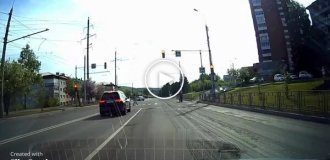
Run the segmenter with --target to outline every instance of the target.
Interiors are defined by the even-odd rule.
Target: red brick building
[[[288,9],[287,4],[284,0],[249,0],[250,4],[251,12],[253,19],[254,26],[257,45],[258,49],[259,63],[253,65],[261,76],[270,77],[277,72],[282,72],[285,70],[293,71],[294,69],[293,59],[291,51],[292,51],[289,32],[288,25],[285,18],[288,13]]]

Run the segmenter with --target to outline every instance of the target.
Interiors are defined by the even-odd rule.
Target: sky
[[[9,41],[47,28],[50,30],[31,37],[15,41],[8,44],[6,55],[6,59],[14,60],[18,58],[21,49],[28,43],[39,58],[42,64],[40,72],[60,72],[72,77],[75,77],[75,66],[77,66],[77,78],[83,78],[84,55],[86,55],[86,49],[87,19],[90,18],[90,43],[90,63],[96,63],[96,69],[90,69],[90,73],[108,71],[104,73],[90,74],[91,79],[97,82],[114,82],[114,56],[117,52],[117,66],[118,84],[137,87],[145,87],[144,76],[148,66],[161,57],[161,51],[165,50],[166,58],[171,58],[181,66],[185,75],[191,81],[198,79],[200,63],[199,52],[184,51],[180,58],[174,56],[173,50],[207,50],[207,44],[205,28],[206,23],[209,28],[210,44],[215,73],[222,77],[233,63],[236,68],[250,66],[258,62],[258,54],[253,23],[248,0],[138,0],[56,0],[0,0],[0,36],[4,36],[9,10],[13,5],[13,14],[9,34]],[[208,52],[202,52],[203,65],[206,69],[206,73],[210,73]],[[296,0],[306,7],[315,0]],[[107,70],[102,66],[107,62]],[[194,8],[199,10],[195,13]],[[0,48],[4,47],[1,42]]]

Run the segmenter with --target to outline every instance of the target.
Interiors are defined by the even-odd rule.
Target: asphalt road
[[[330,159],[330,126],[327,125],[245,111],[189,102],[178,103],[176,99],[168,100],[160,100],[152,98],[142,102],[132,108],[132,112],[122,117],[100,117],[97,106],[84,107],[74,110],[0,120],[0,159],[46,159],[50,160],[57,159],[61,160],[72,159],[103,159],[126,160],[161,160],[206,159],[263,159],[267,158],[280,159]]]

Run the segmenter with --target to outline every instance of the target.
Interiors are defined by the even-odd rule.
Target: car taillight
[[[115,102],[117,103],[119,103],[124,102],[120,99],[116,99]]]
[[[99,104],[101,104],[105,103],[105,100],[101,100],[103,99],[99,100]]]

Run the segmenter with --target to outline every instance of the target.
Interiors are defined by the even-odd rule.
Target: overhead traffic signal
[[[162,58],[165,58],[165,50],[162,50]]]
[[[77,91],[78,89],[78,85],[76,84],[74,84],[74,91]]]

